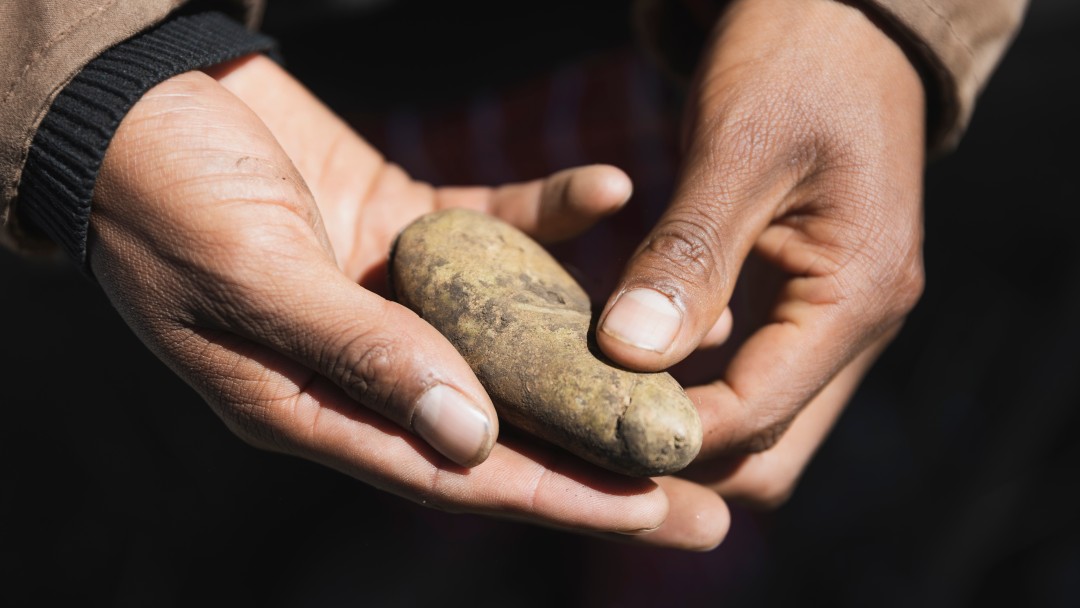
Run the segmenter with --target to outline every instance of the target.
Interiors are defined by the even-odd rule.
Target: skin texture
[[[278,66],[263,57],[250,57],[206,74],[188,72],[151,89],[126,116],[110,146],[95,191],[89,254],[93,273],[123,318],[152,350],[195,389],[238,436],[252,445],[322,463],[381,489],[438,509],[484,514],[590,534],[637,534],[658,529],[666,520],[702,517],[721,525],[689,526],[658,540],[663,545],[694,548],[715,545],[726,531],[727,507],[715,494],[698,487],[673,510],[663,484],[608,473],[567,454],[514,438],[498,439],[494,408],[467,364],[435,329],[381,293],[386,252],[394,236],[415,218],[440,208],[461,207],[491,213],[543,239],[564,238],[620,206],[630,194],[627,176],[612,167],[593,166],[556,174],[547,179],[495,188],[436,188],[410,179],[401,169],[389,163]],[[455,463],[413,432],[418,401],[435,386],[466,394],[491,423],[490,443],[479,446],[471,462]]]
[[[700,457],[686,475],[729,498],[765,507],[777,506],[789,496],[800,474],[872,362],[896,332],[922,292],[922,175],[924,164],[924,100],[920,78],[900,48],[855,6],[829,0],[737,0],[728,6],[705,49],[690,94],[684,133],[685,157],[670,206],[628,264],[603,313],[598,339],[601,349],[616,362],[643,371],[665,369],[689,357],[699,371],[686,385],[701,414],[706,436]],[[642,350],[603,329],[621,298],[636,288],[660,292],[676,312],[680,324],[667,349]],[[729,303],[734,314],[733,337],[721,350],[704,348]]]
[[[589,342],[592,318],[590,301],[584,290],[543,248],[516,229],[489,216],[464,210],[446,210],[419,218],[398,237],[391,255],[390,272],[395,297],[444,334],[463,356],[495,402],[500,418],[609,470],[633,476],[662,476],[685,468],[697,454],[701,443],[701,426],[694,405],[668,373],[633,373],[600,359]]]

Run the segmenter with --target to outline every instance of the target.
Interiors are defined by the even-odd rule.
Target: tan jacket
[[[0,0],[0,147],[0,244],[24,250],[40,249],[49,246],[24,233],[17,224],[13,207],[17,202],[18,185],[25,160],[35,132],[55,97],[86,63],[110,47],[159,22],[186,0]],[[255,26],[261,14],[263,0],[220,0],[221,8]]]
[[[186,0],[0,0],[0,109],[0,244],[24,250],[38,249],[47,245],[36,241],[19,228],[14,211],[21,172],[32,139],[52,100],[86,63],[106,49],[165,18]],[[932,140],[946,148],[957,142],[974,108],[974,101],[1019,26],[1027,0],[862,0],[866,7],[885,20],[913,53],[925,63],[921,66],[936,99],[929,99],[937,118]],[[222,9],[243,17],[251,27],[258,23],[264,0],[218,0]],[[695,5],[717,6],[716,2],[685,0],[640,0],[644,12],[664,12],[677,5],[692,12]],[[697,16],[704,28],[711,16],[703,9]],[[651,19],[652,28],[664,21]]]

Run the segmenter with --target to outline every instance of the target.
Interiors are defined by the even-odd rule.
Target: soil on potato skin
[[[601,357],[589,338],[593,327],[590,302],[582,287],[539,245],[519,231],[489,216],[465,210],[446,210],[419,219],[399,235],[391,252],[390,271],[395,297],[443,333],[461,353],[494,400],[502,419],[610,470],[634,476],[654,476],[672,473],[687,466],[700,449],[702,431],[696,410],[677,382],[665,373],[637,373],[617,367]]]

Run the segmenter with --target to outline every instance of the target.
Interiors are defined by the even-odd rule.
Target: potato
[[[561,447],[597,465],[626,475],[653,476],[672,473],[688,465],[701,447],[702,429],[695,407],[678,384],[668,373],[636,373],[617,367],[604,359],[592,337],[592,317],[588,295],[542,247],[513,227],[484,214],[463,210],[446,210],[421,217],[400,234],[391,250],[389,274],[395,297],[444,334],[456,346],[493,399],[501,419]]]

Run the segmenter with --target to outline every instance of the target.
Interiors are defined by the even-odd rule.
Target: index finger
[[[283,354],[240,337],[215,331],[194,331],[183,340],[205,355],[199,359],[174,361],[178,372],[203,396],[236,434],[256,447],[301,457],[330,467],[377,488],[427,506],[453,512],[479,513],[583,532],[638,533],[660,527],[668,514],[666,493],[652,481],[621,476],[592,466],[568,453],[513,439],[500,439],[484,462],[470,468],[458,465],[407,430],[369,408],[359,406],[341,387]]]
[[[739,346],[720,380],[688,391],[698,404],[705,432],[701,459],[720,456],[763,451],[773,446],[798,414],[845,366],[899,326],[922,292],[921,239],[912,234],[906,246],[882,251],[872,247],[860,254],[862,261],[849,261],[832,271],[788,278],[767,321]],[[758,247],[766,249],[773,242],[784,242],[789,256],[800,246],[783,226],[773,226],[763,235]],[[803,242],[808,250],[815,247]]]

